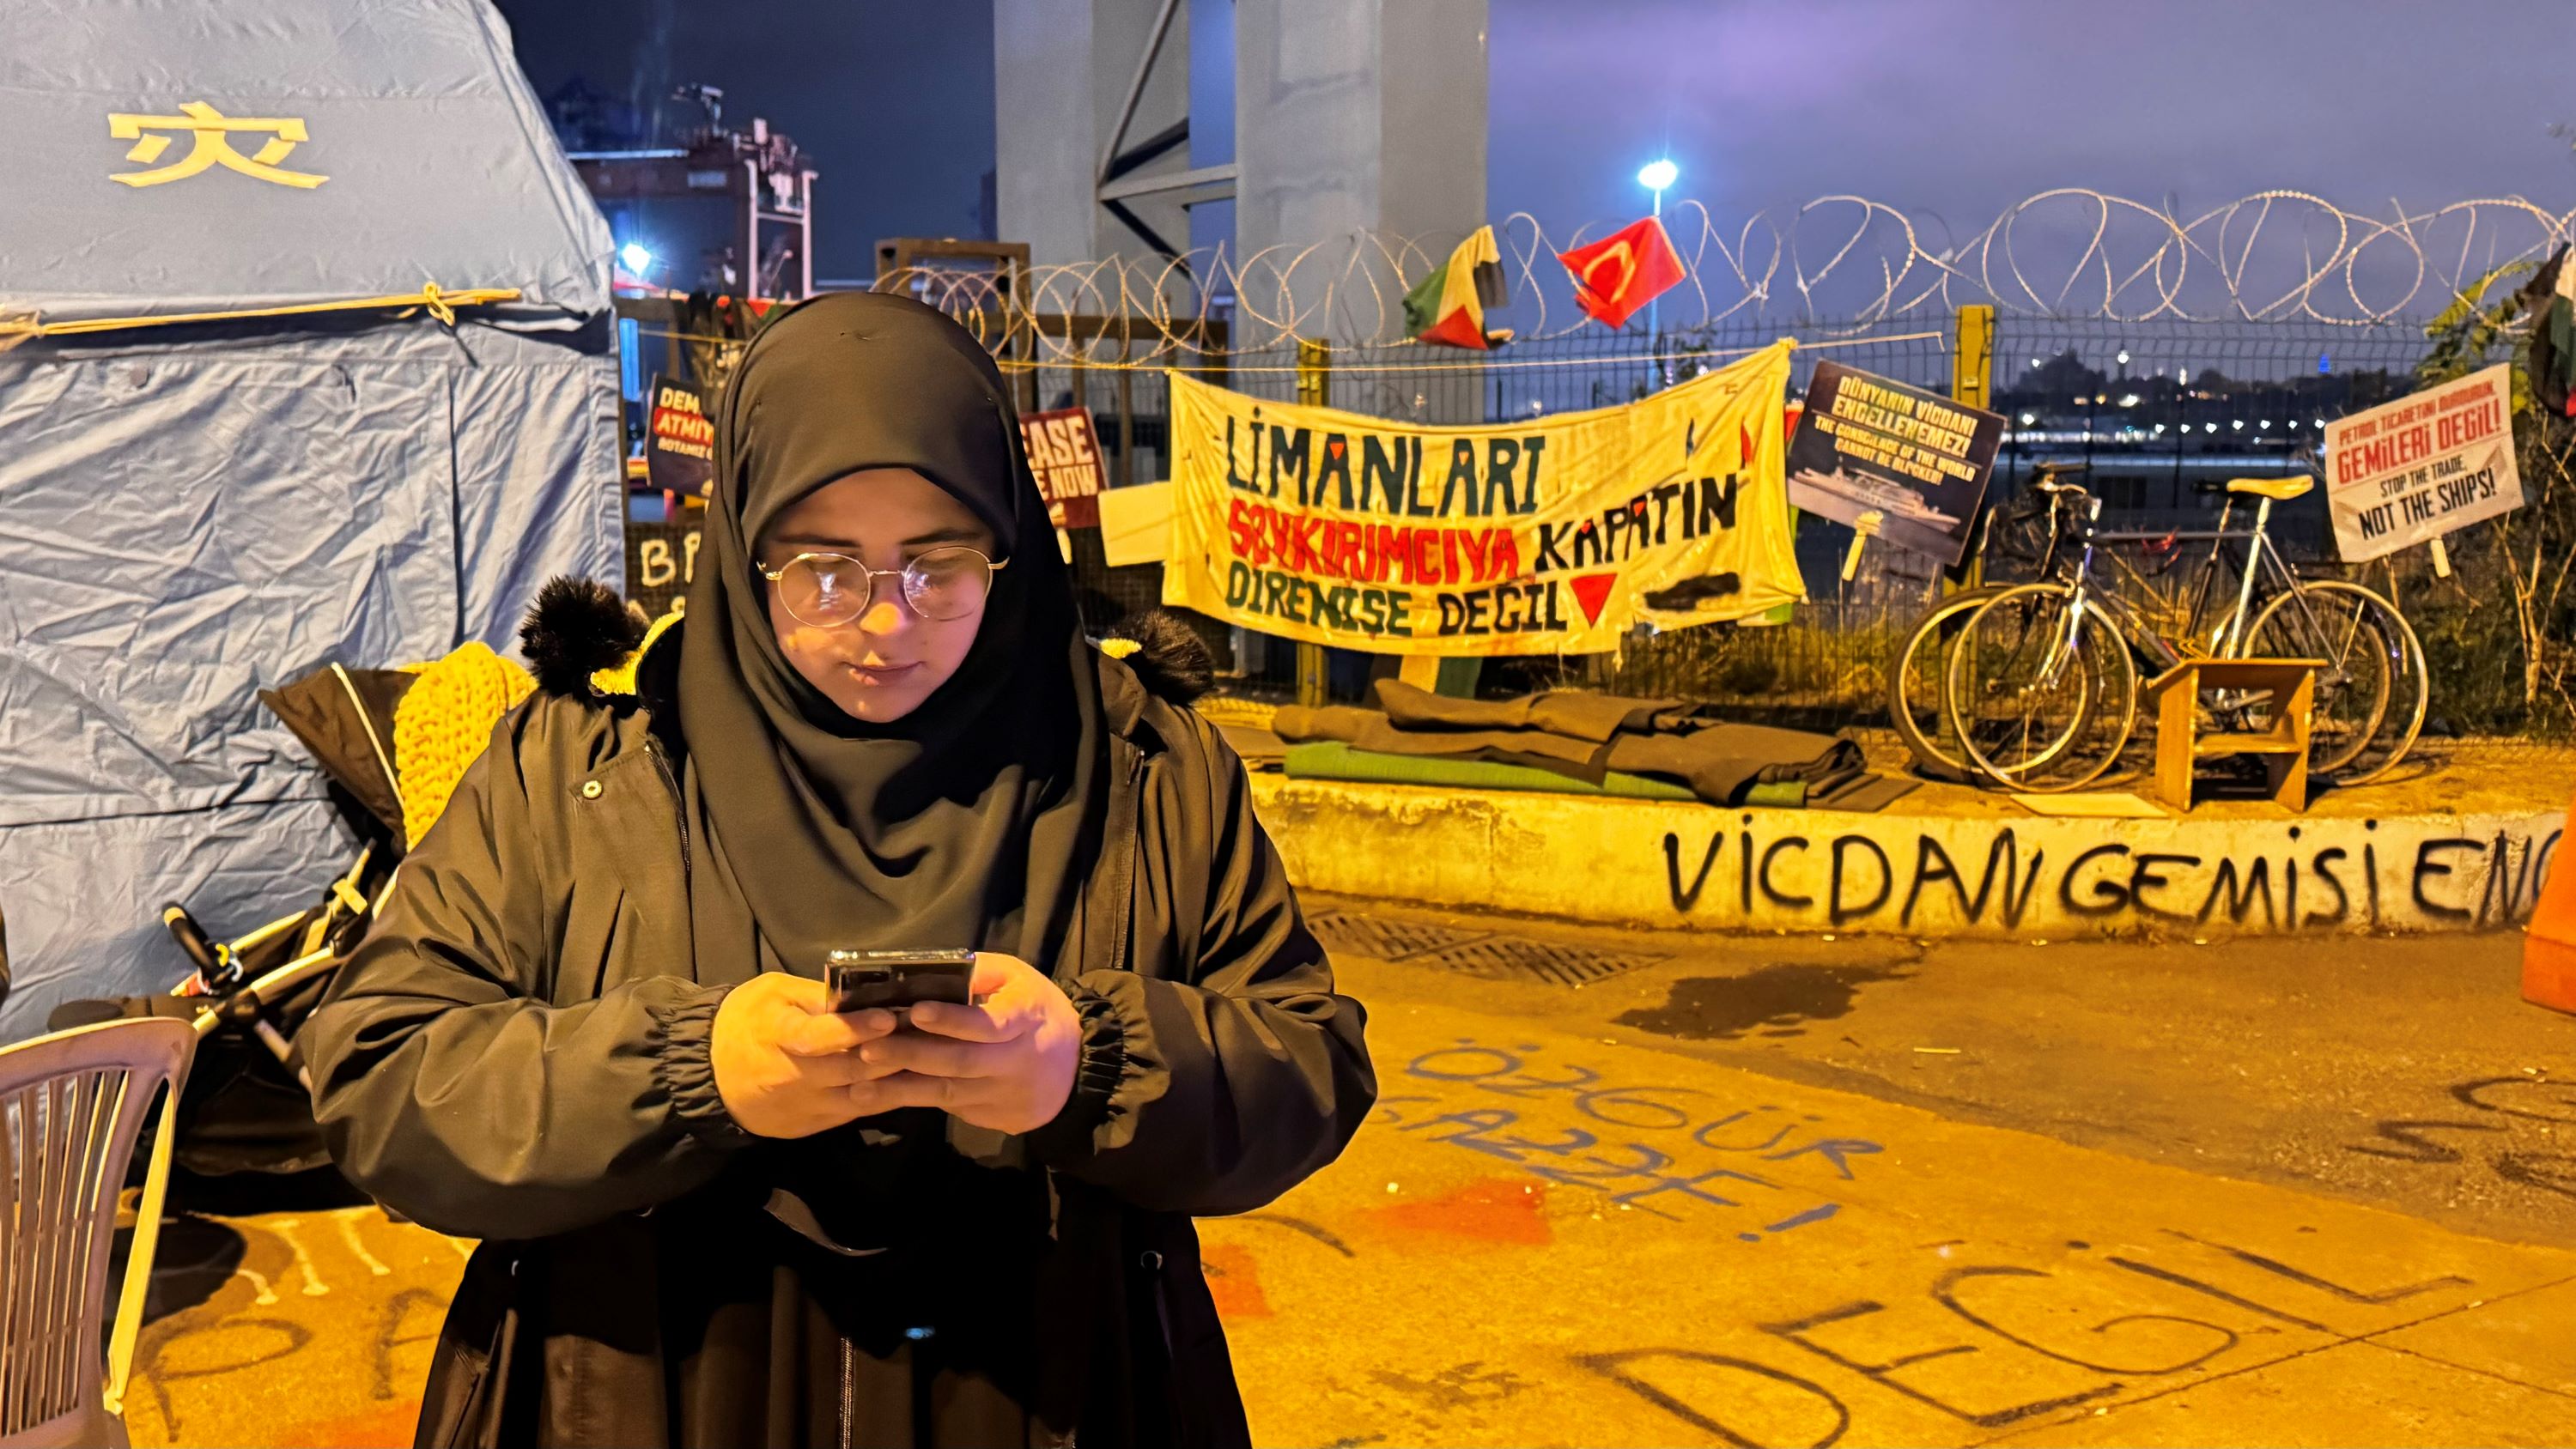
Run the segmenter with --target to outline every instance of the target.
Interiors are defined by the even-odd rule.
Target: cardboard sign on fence
[[[702,537],[699,517],[693,513],[684,521],[654,523],[628,522],[625,531],[625,596],[633,608],[649,621],[671,611],[684,600],[699,558]]]
[[[2000,414],[1961,405],[1942,396],[1831,362],[1818,363],[1787,461],[1789,500],[1796,508],[1872,532],[1886,543],[1954,565],[1964,557],[1970,525],[1986,487],[2005,423]]]
[[[655,488],[697,497],[713,475],[715,423],[706,413],[704,393],[697,387],[656,374],[649,395],[649,419],[646,455],[649,483]]]
[[[1783,498],[1780,399],[1787,386],[1790,344],[1784,343],[1629,405],[1502,425],[1418,426],[1319,407],[1252,399],[1172,372],[1173,522],[1163,601],[1278,636],[1381,653],[1460,656],[1609,651],[1639,621],[1669,629],[1743,618],[1803,596]]]
[[[2375,559],[2521,507],[2523,501],[2510,418],[2511,368],[2502,364],[2327,424],[2325,449],[2327,497],[2339,553],[2347,563]]]
[[[1023,414],[1020,420],[1026,454],[1054,523],[1059,529],[1098,527],[1097,498],[1102,488],[1102,458],[1092,414],[1086,407]]]

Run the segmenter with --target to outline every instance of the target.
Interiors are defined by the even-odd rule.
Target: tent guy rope
[[[0,351],[31,338],[93,334],[164,326],[344,312],[397,309],[402,316],[424,310],[445,326],[455,326],[457,308],[519,301],[523,294],[516,288],[491,288],[448,291],[431,282],[418,292],[265,308],[49,322],[34,314],[0,315]]]

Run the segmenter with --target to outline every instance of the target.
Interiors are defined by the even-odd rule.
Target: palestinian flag
[[[1594,243],[1558,254],[1573,276],[1578,307],[1605,325],[1617,330],[1654,298],[1684,280],[1686,271],[1660,221],[1649,217]]]
[[[1430,273],[1404,296],[1407,330],[1423,341],[1483,351],[1510,341],[1510,329],[1485,330],[1484,309],[1503,305],[1506,299],[1496,240],[1491,225],[1480,227],[1455,249],[1445,264]]]

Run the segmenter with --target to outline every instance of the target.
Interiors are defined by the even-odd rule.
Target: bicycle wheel
[[[1952,647],[1945,688],[1946,711],[1960,748],[1982,775],[2008,788],[2040,792],[2072,790],[2092,781],[2118,760],[2134,728],[2136,673],[2125,642],[2108,619],[2090,607],[2077,612],[2075,593],[2061,584],[2031,584],[2005,590],[1977,609]]]
[[[1919,621],[1894,658],[1887,675],[1889,717],[1894,729],[1923,773],[1964,782],[1976,774],[1949,731],[1945,695],[1949,648],[1978,606],[2004,591],[2000,585],[1963,590],[1940,599]]]
[[[2358,784],[2385,772],[2406,755],[2420,732],[2429,702],[2428,670],[2420,643],[2400,612],[2379,595],[2357,584],[2318,580],[2267,602],[2246,634],[2245,654],[2259,656],[2313,658],[2325,661],[2316,681],[2311,729],[2310,772],[2346,784]]]

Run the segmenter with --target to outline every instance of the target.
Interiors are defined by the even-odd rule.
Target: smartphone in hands
[[[872,951],[836,950],[829,953],[826,964],[826,985],[830,1011],[840,1013],[876,1008],[891,1009],[908,1030],[910,1006],[922,1002],[970,1003],[976,953],[970,949]]]

